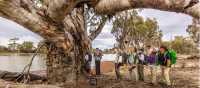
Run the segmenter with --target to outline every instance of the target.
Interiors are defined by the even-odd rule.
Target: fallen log
[[[24,78],[24,76],[21,75],[27,75],[28,73],[23,74],[19,72],[12,72],[4,71],[0,71],[0,79],[2,79],[8,81],[13,81],[20,82],[24,80],[23,76]],[[30,73],[29,75],[30,77],[30,81],[40,80],[44,81],[47,80],[46,77],[41,76],[34,74]]]

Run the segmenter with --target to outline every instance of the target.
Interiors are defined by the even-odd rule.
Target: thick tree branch
[[[1,16],[8,19],[13,21],[23,26],[33,32],[39,35],[47,40],[58,44],[57,46],[60,47],[64,48],[62,49],[66,49],[70,50],[67,48],[72,47],[67,45],[68,44],[72,45],[73,42],[65,41],[65,37],[63,36],[71,36],[69,35],[65,35],[64,32],[58,30],[58,27],[51,25],[46,21],[42,20],[46,18],[40,16],[40,15],[35,14],[34,12],[32,13],[23,7],[21,7],[20,3],[18,1],[12,0],[0,0],[0,16]],[[61,43],[57,43],[58,41]]]
[[[82,14],[83,14],[83,13],[82,9],[78,8],[77,8],[72,12],[73,13],[66,16],[65,17],[63,24],[64,22],[64,26],[65,32],[67,32],[71,34],[72,34],[72,36],[75,40],[68,38],[70,41],[73,41],[77,40],[82,43],[80,45],[85,48],[87,49],[89,48],[87,47],[91,47],[87,45],[90,45],[91,41],[90,43],[88,36],[87,38],[87,32],[84,26],[84,22]]]
[[[89,36],[89,37],[91,40],[92,41],[100,34],[103,28],[107,21],[108,17],[103,17],[101,22],[97,28],[96,30],[92,31],[92,32]]]
[[[35,13],[36,11],[34,7],[34,2],[30,0],[19,0],[20,4],[21,7],[28,11],[32,13]]]
[[[76,6],[84,3],[88,3],[91,1],[89,0],[44,0],[44,3],[47,7],[47,15],[51,18],[56,22],[62,22],[67,14],[71,13],[75,7],[78,7]]]
[[[49,37],[51,36],[45,36],[48,35],[54,35],[53,30],[48,29],[48,23],[43,21],[44,20],[41,20],[40,16],[36,14],[33,14],[29,12],[25,9],[20,6],[18,2],[10,0],[1,0],[0,3],[0,12],[2,16],[6,18],[12,20],[34,32],[45,38]],[[53,27],[51,28],[55,30],[55,27]]]
[[[200,4],[199,0],[99,0],[99,1],[94,7],[97,13],[104,14],[111,14],[115,13],[119,11],[128,10],[126,9],[141,8],[149,8],[161,10],[166,11],[178,12],[188,14],[194,17],[200,18]]]
[[[79,0],[44,0],[47,5],[47,12],[48,16],[54,20],[56,22],[62,22],[67,14],[71,13],[71,12],[78,3]]]

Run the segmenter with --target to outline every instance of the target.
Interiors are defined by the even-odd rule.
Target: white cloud
[[[35,47],[36,46],[38,42],[42,40],[42,38],[36,34],[23,27],[16,23],[6,19],[0,17],[0,45],[2,45],[7,46],[7,45],[9,41],[9,39],[16,37],[20,39],[18,42],[18,43],[22,43],[24,41],[30,41],[34,42]]]
[[[156,18],[158,22],[160,30],[164,31],[163,32],[163,40],[167,40],[174,39],[174,36],[188,36],[187,32],[186,31],[187,26],[192,23],[192,18],[190,16],[183,14],[172,12],[161,11],[157,10],[149,9],[145,9],[141,11],[143,12],[139,12],[139,16],[140,15],[146,18],[148,17],[151,18]],[[113,47],[114,43],[116,42],[114,37],[110,32],[112,28],[112,24],[108,22],[104,28],[102,32],[93,42],[93,45],[96,49],[96,47],[104,49]]]
[[[95,39],[93,42],[93,47],[96,48],[104,49],[108,48],[112,48],[115,42],[116,42],[115,39],[109,38],[111,39]]]
[[[4,37],[0,37],[0,45],[7,46],[8,43],[8,39]]]
[[[186,29],[188,24],[191,24],[192,20],[192,19],[190,16],[182,14],[171,12],[162,11],[149,9],[145,9],[141,12],[138,14],[146,18],[148,17],[157,19],[161,30],[162,30],[164,34],[163,39],[165,40],[169,40],[172,38],[173,40],[173,36],[177,35],[188,36]],[[7,44],[9,39],[14,37],[18,37],[20,38],[19,42],[21,43],[23,41],[32,41],[36,43],[43,39],[39,36],[30,31],[23,27],[13,22],[0,17],[0,45],[5,45]],[[114,43],[116,42],[114,37],[110,32],[112,28],[112,24],[109,22],[107,22],[107,23],[102,31],[102,32],[92,43],[94,48],[98,48],[97,47],[102,49],[109,48],[113,47]]]
[[[107,23],[100,34],[98,36],[93,42],[92,44],[94,48],[106,49],[107,48],[112,48],[115,43],[116,43],[115,38],[111,33],[112,25],[111,25],[108,23]]]
[[[161,30],[162,30],[164,35],[162,39],[165,40],[170,40],[172,35],[172,38],[177,35],[188,36],[188,33],[186,31],[187,26],[192,23],[192,17],[188,16],[189,15],[179,13],[171,12],[157,10],[149,9],[143,9],[145,10],[141,10],[143,11],[138,14],[146,18],[148,17],[151,18],[156,18],[158,22],[160,29]]]

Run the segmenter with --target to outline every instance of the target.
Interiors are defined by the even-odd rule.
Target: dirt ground
[[[173,68],[172,68],[170,73],[171,75],[171,79],[173,86],[173,88],[200,88],[200,59],[195,58],[189,59],[181,59],[177,60],[177,65]],[[148,68],[146,65],[145,70],[145,80],[144,82],[140,81],[138,82],[127,80],[127,78],[126,69],[122,70],[125,71],[124,73],[124,77],[122,80],[116,80],[114,74],[114,72],[112,72],[105,74],[100,77],[98,77],[97,84],[96,86],[92,86],[88,84],[88,81],[90,80],[84,81],[80,81],[79,86],[78,84],[77,88],[164,88],[166,87],[162,85],[158,83],[158,84],[153,86],[149,84],[150,80],[149,79],[149,73],[150,73]],[[52,85],[41,84],[41,82],[39,81],[32,84],[24,84],[9,82],[1,80],[0,81],[0,88],[59,88],[58,86]],[[158,75],[157,79],[159,83],[160,74],[160,70],[158,70]],[[64,88],[69,88],[72,86],[64,86]]]

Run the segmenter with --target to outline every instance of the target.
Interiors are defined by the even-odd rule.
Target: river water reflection
[[[8,55],[0,55],[0,70],[8,71],[13,72],[21,72],[26,65],[28,64],[31,59],[33,55],[34,54],[10,54]],[[42,54],[38,54],[40,55],[37,55],[34,59],[33,63],[31,67],[31,71],[45,70],[46,69],[46,65],[45,60],[46,55]],[[115,56],[114,54],[104,54],[103,57],[102,61],[113,61]]]
[[[1,55],[0,58],[0,70],[3,70],[13,72],[21,72],[25,66],[29,63],[33,55],[34,54],[10,54],[8,55]],[[44,54],[40,54],[38,55],[34,58],[34,59],[33,63],[31,67],[31,71],[44,70],[46,69],[45,62],[45,56]]]

